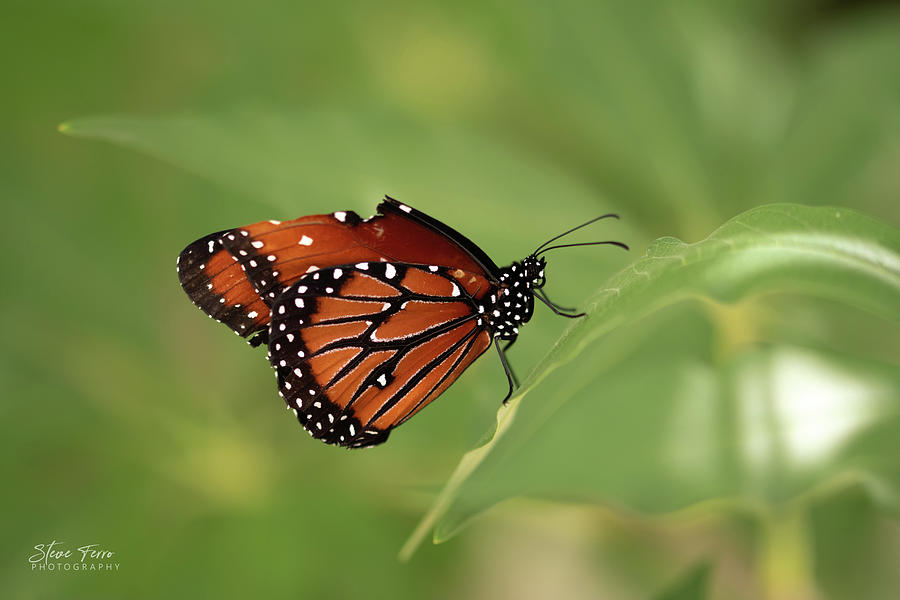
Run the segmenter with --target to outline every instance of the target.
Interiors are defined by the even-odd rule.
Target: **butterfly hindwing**
[[[492,342],[476,310],[476,298],[491,286],[483,276],[452,267],[373,261],[320,269],[303,275],[279,295],[273,305],[269,334],[269,359],[277,374],[280,393],[307,431],[326,442],[349,447],[373,446],[386,440],[390,429],[406,420],[445,390]]]

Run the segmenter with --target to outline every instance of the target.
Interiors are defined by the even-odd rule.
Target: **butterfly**
[[[178,273],[183,290],[202,311],[248,340],[251,346],[268,345],[268,359],[276,374],[279,393],[307,432],[324,442],[351,448],[369,447],[385,442],[391,430],[404,423],[448,388],[472,362],[493,345],[497,349],[510,387],[504,404],[518,384],[505,354],[533,314],[535,297],[555,313],[570,318],[582,317],[551,302],[545,293],[545,253],[556,248],[610,243],[628,250],[624,243],[610,241],[549,245],[565,235],[612,214],[603,215],[550,239],[523,259],[500,269],[475,243],[447,225],[387,195],[371,218],[363,219],[351,210],[304,217],[289,221],[272,220],[210,234],[188,245],[178,257]]]

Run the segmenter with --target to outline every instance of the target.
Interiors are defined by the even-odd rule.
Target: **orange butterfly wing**
[[[492,290],[491,284],[483,275],[455,267],[365,261],[304,274],[275,300],[269,332],[269,358],[278,375],[279,392],[307,431],[324,442],[350,447],[365,447],[385,442],[391,429],[404,422],[441,394],[492,343],[476,304]]]
[[[190,244],[178,257],[178,271],[182,287],[194,303],[210,316],[226,325],[244,338],[265,331],[271,316],[270,310],[282,290],[313,270],[370,261],[386,261],[429,265],[439,256],[441,263],[474,273],[497,269],[487,256],[463,236],[444,225],[390,198],[378,205],[379,214],[364,220],[351,211],[301,217],[290,221],[266,221],[209,235]]]

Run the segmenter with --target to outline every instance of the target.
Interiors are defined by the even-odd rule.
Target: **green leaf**
[[[836,25],[834,21],[799,36],[792,31],[788,45],[776,42],[770,14],[760,19],[760,3],[612,2],[570,2],[524,3],[517,7],[510,33],[497,46],[511,73],[520,75],[523,88],[535,81],[549,81],[525,102],[545,102],[545,118],[531,125],[551,153],[577,157],[569,163],[599,181],[645,220],[678,235],[701,235],[733,213],[764,203],[780,202],[865,207],[881,215],[897,215],[893,198],[896,146],[900,138],[896,55],[900,47],[895,15],[858,13]],[[521,122],[520,112],[508,111]]]
[[[796,71],[795,84],[798,88],[790,120],[779,146],[769,149],[769,162],[764,168],[759,196],[773,202],[784,201],[825,204],[860,203],[868,191],[861,183],[876,176],[879,162],[893,164],[900,135],[898,112],[900,77],[894,57],[900,52],[900,40],[893,21],[871,17],[847,24],[843,30],[813,41],[808,69]],[[890,204],[880,208],[884,213],[897,215],[897,203],[889,199]]]
[[[76,119],[62,124],[59,130],[68,135],[105,140],[143,152],[235,190],[255,200],[262,200],[292,218],[304,213],[333,211],[336,206],[350,208],[367,215],[386,193],[430,212],[432,207],[441,206],[459,216],[455,226],[465,229],[472,238],[502,241],[541,240],[572,225],[572,214],[583,220],[613,206],[579,180],[532,155],[460,128],[428,125],[386,110],[367,109],[354,112],[322,109],[280,112],[258,108],[247,108],[206,116],[131,117],[101,116]],[[617,229],[633,239],[627,223]],[[547,214],[540,219],[532,219],[533,210]],[[550,202],[556,210],[546,211]],[[498,222],[510,227],[495,227]]]
[[[773,205],[756,208],[732,219],[706,239],[692,245],[667,237],[654,242],[644,257],[614,277],[591,299],[588,317],[574,324],[534,369],[510,404],[498,412],[496,430],[487,442],[467,453],[402,553],[407,557],[429,528],[436,526],[435,540],[445,540],[474,515],[505,498],[524,494],[590,500],[647,512],[668,512],[703,502],[737,499],[766,504],[787,501],[837,475],[852,472],[880,483],[874,487],[891,503],[900,486],[895,439],[900,439],[900,374],[895,365],[882,365],[790,346],[753,347],[716,364],[709,355],[713,328],[700,317],[648,321],[641,318],[688,298],[730,303],[772,292],[789,292],[826,297],[870,311],[892,321],[900,321],[900,231],[848,209]],[[893,450],[880,459],[869,450],[840,452],[852,438],[859,446],[876,435]],[[809,421],[821,426],[807,431]]]

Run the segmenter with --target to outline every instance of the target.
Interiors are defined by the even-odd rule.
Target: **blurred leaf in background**
[[[257,4],[92,1],[75,5],[13,2],[7,7],[0,44],[5,63],[0,179],[8,223],[3,242],[3,479],[2,591],[8,597],[263,595],[275,597],[391,597],[742,598],[893,598],[899,585],[900,531],[897,518],[900,329],[898,324],[900,189],[900,14],[889,5],[833,2],[357,3],[314,5],[275,1]],[[494,416],[506,384],[496,360],[481,359],[443,397],[376,451],[347,453],[310,441],[282,409],[264,359],[192,308],[177,286],[173,259],[185,244],[210,231],[265,219],[350,209],[368,215],[386,192],[464,231],[501,264],[520,258],[544,239],[599,213],[617,211],[624,219],[583,234],[629,242],[633,256],[587,247],[554,254],[547,273],[553,297],[588,308],[590,316],[574,325],[539,311],[512,353],[514,364],[528,376],[517,399]],[[78,574],[31,571],[27,560],[36,545],[54,540],[105,545],[119,553],[119,573]],[[405,565],[395,559],[409,532],[446,541],[488,508],[487,514],[447,544],[422,549]]]

